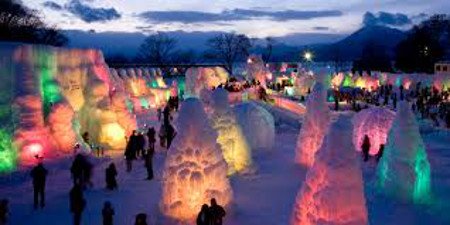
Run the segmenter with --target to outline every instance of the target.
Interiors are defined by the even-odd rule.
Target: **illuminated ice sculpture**
[[[296,153],[296,162],[309,167],[313,164],[316,152],[322,144],[323,139],[328,129],[330,121],[330,114],[329,109],[326,102],[326,91],[321,82],[317,82],[314,87],[312,93],[308,97],[306,104],[306,109],[307,111],[297,140]]]
[[[357,154],[354,150],[353,144],[351,140],[352,136],[352,130],[350,120],[342,116],[331,126],[330,130],[326,137],[322,146],[317,153],[314,163],[307,173],[305,182],[304,182],[296,199],[291,220],[291,225],[318,225],[322,224],[343,225],[363,225],[368,223],[368,220],[361,169],[360,168]]]
[[[368,135],[370,142],[371,146],[369,151],[370,155],[374,155],[378,153],[381,144],[385,144],[386,142],[388,133],[390,129],[395,116],[394,112],[386,108],[376,107],[370,107],[372,108],[365,109],[355,115],[353,119],[353,142],[357,151],[361,151],[361,148],[365,135]]]
[[[407,102],[402,101],[399,105],[399,109],[393,123],[392,128],[389,133],[386,148],[379,164],[377,174],[379,188],[388,195],[396,197],[403,200],[412,201],[418,203],[425,203],[430,200],[430,185],[431,181],[430,172],[430,168],[424,143],[420,134],[416,119]]]
[[[226,162],[227,162],[229,169],[229,174],[232,174],[236,172],[244,172],[252,165],[251,150],[243,133],[234,113],[229,105],[228,98],[228,93],[225,89],[219,88],[212,93],[212,104],[213,112],[211,116],[211,124],[218,134],[217,141],[221,147]]]
[[[209,203],[211,198],[215,198],[220,205],[228,206],[232,199],[232,192],[227,175],[227,166],[219,146],[216,142],[218,136],[209,124],[207,116],[200,101],[197,99],[190,98],[182,103],[176,126],[178,130],[178,134],[174,140],[173,144],[168,152],[165,162],[163,172],[161,208],[163,213],[179,220],[193,220],[197,215],[200,206]]]

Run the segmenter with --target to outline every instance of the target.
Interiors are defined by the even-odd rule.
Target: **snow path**
[[[238,175],[231,177],[231,183],[234,193],[234,201],[225,220],[225,225],[288,225],[296,195],[306,174],[306,170],[294,163],[294,150],[300,124],[290,115],[284,114],[277,110],[271,110],[279,118],[277,126],[275,149],[271,152],[254,151],[254,158],[256,173],[247,175]],[[372,185],[375,172],[375,163],[363,164],[365,188],[370,224],[382,224],[386,225],[407,224],[413,225],[430,224],[450,224],[450,195],[448,191],[450,187],[450,130],[423,135],[431,165],[432,179],[432,188],[435,200],[431,206],[416,206],[406,203],[399,203],[375,194]],[[118,178],[119,190],[110,193],[104,189],[104,170],[111,161],[110,157],[96,160],[94,174],[94,188],[85,192],[87,207],[83,215],[83,224],[92,225],[101,224],[101,209],[105,200],[111,201],[116,211],[115,225],[133,225],[135,214],[143,212],[150,216],[149,224],[156,225],[174,225],[160,214],[158,206],[161,190],[160,176],[165,157],[165,153],[157,153],[154,160],[156,176],[156,180],[150,181],[144,180],[146,174],[142,161],[135,162],[133,171],[129,174],[125,172],[125,166],[121,157],[114,157],[119,174]],[[9,180],[4,177],[0,180],[0,198],[6,197],[10,200],[11,214],[10,225],[27,225],[31,222],[36,225],[71,225],[71,218],[68,194],[72,184],[69,170],[71,158],[54,165],[48,164],[49,173],[47,189],[47,205],[45,209],[36,211],[32,209],[32,193],[31,180],[16,178]],[[19,176],[29,176],[23,173]]]

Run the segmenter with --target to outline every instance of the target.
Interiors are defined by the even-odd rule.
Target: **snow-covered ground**
[[[296,139],[299,132],[299,124],[294,116],[282,110],[271,109],[276,121],[276,137],[273,151],[253,151],[253,157],[256,170],[256,174],[236,175],[231,176],[231,185],[233,189],[234,199],[225,220],[226,225],[288,225],[295,199],[305,177],[306,169],[294,163]],[[146,213],[150,216],[149,224],[173,224],[159,212],[159,203],[161,191],[161,177],[165,154],[159,151],[155,157],[156,180],[150,181],[144,180],[146,174],[143,161],[135,162],[132,173],[126,173],[124,161],[121,156],[107,157],[95,160],[94,187],[85,192],[87,207],[83,214],[83,224],[93,225],[101,223],[101,211],[104,201],[111,201],[116,211],[115,224],[120,225],[133,225],[135,215],[142,212]],[[450,148],[450,131],[442,129],[427,129],[422,134],[427,150],[429,160],[431,165],[433,200],[431,205],[416,205],[398,202],[378,194],[373,185],[376,166],[374,160],[367,163],[362,163],[366,199],[370,224],[396,225],[401,224],[450,224]],[[47,200],[45,209],[35,211],[32,207],[32,193],[31,180],[25,172],[16,172],[15,177],[5,176],[0,178],[0,198],[6,198],[10,200],[11,216],[9,225],[67,225],[71,224],[71,215],[69,211],[69,193],[72,183],[69,170],[71,161],[67,159],[55,164],[46,164],[49,171],[47,183]],[[118,167],[119,173],[118,177],[119,189],[113,192],[105,191],[104,170],[112,160]]]

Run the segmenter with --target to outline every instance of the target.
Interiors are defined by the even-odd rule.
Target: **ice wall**
[[[275,140],[275,125],[273,116],[265,109],[253,102],[247,102],[235,106],[234,109],[238,122],[242,129],[242,131],[253,151],[262,149],[263,150],[270,151],[274,150],[273,148]]]
[[[330,114],[329,109],[326,102],[326,91],[321,83],[316,83],[312,92],[308,97],[306,104],[307,111],[297,140],[296,153],[296,161],[301,164],[309,167],[313,164],[316,151],[319,149],[322,144],[323,139],[328,130],[328,128],[330,121]]]
[[[199,100],[195,99],[188,99],[182,103],[177,123],[178,134],[168,152],[163,171],[161,208],[164,214],[180,220],[193,220],[197,215],[200,205],[209,203],[211,198],[215,198],[220,205],[228,206],[232,199],[232,191],[227,176],[227,165],[221,153],[220,146],[216,143],[217,135],[208,122],[208,119]]]
[[[4,80],[9,86],[0,97],[1,103],[10,106],[10,110],[3,111],[5,116],[2,120],[8,118],[9,123],[2,123],[1,129],[14,134],[11,141],[4,142],[13,143],[13,149],[17,149],[21,164],[35,164],[36,156],[48,158],[72,152],[74,144],[81,141],[80,133],[89,131],[91,142],[109,149],[123,149],[125,128],[122,124],[133,124],[133,121],[119,123],[120,118],[113,107],[111,100],[113,95],[122,91],[117,74],[111,75],[108,67],[105,63],[101,52],[96,50],[90,50],[55,48],[46,46],[14,44],[0,44],[0,67],[3,73]]]
[[[212,126],[218,133],[217,141],[220,145],[226,162],[227,162],[229,170],[229,174],[232,174],[236,172],[244,172],[252,165],[251,150],[246,139],[242,132],[240,125],[238,123],[235,115],[228,103],[228,93],[225,89],[219,88],[212,93],[212,104],[213,112],[211,116],[211,122]]]
[[[373,155],[377,154],[379,150],[381,144],[385,144],[387,140],[387,136],[390,129],[395,116],[394,112],[386,108],[377,107],[374,107],[363,110],[355,115],[353,119],[353,142],[357,151],[361,151],[361,148],[365,135],[368,135],[371,145],[369,153]]]
[[[324,143],[316,155],[316,159],[314,163],[307,173],[306,178],[296,199],[291,220],[291,225],[363,225],[368,223],[367,209],[366,209],[362,176],[357,155],[354,149],[352,141],[352,129],[350,120],[344,117],[340,117],[335,123],[331,125],[330,130],[325,138]]]
[[[396,197],[403,200],[412,201],[419,203],[423,203],[430,200],[430,185],[431,181],[430,172],[430,165],[428,161],[425,146],[420,134],[416,119],[407,102],[402,101],[399,105],[399,109],[392,125],[392,129],[390,130],[384,154],[378,166],[377,176],[379,188],[388,195]]]

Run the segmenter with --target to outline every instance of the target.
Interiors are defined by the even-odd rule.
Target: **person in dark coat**
[[[169,149],[173,140],[174,139],[176,135],[176,131],[175,130],[171,124],[168,124],[166,127],[166,135],[167,145],[167,149]]]
[[[154,177],[153,168],[153,164],[154,148],[150,148],[145,156],[145,165],[147,172],[147,180],[152,180]]]
[[[117,186],[116,176],[118,175],[115,164],[113,163],[111,163],[108,167],[105,172],[106,184],[106,188],[110,190],[118,189],[117,188],[118,184]]]
[[[147,225],[147,215],[145,213],[141,213],[136,216],[135,225]]]
[[[152,128],[149,128],[147,133],[148,141],[148,145],[149,149],[153,149],[153,152],[155,148],[156,136],[156,132],[154,128],[155,127],[150,127]]]
[[[369,135],[365,135],[361,147],[363,155],[364,161],[368,161],[370,146],[371,148],[370,140],[368,136]]]
[[[6,225],[8,221],[9,211],[9,201],[6,199],[2,199],[0,202],[0,225]]]
[[[42,209],[45,205],[45,189],[46,179],[48,172],[44,167],[42,162],[40,162],[37,166],[33,168],[31,172],[31,176],[33,180],[34,200],[34,208],[37,209],[39,204]]]
[[[92,187],[93,185],[92,178],[93,166],[91,162],[85,157],[83,157],[83,172],[82,170],[83,179],[82,177],[83,183],[83,187],[87,186]]]
[[[102,210],[103,224],[104,225],[113,225],[113,219],[115,212],[110,202],[108,201],[106,201]]]
[[[209,210],[211,218],[211,225],[222,225],[223,223],[223,218],[225,217],[226,213],[223,207],[217,204],[216,200],[217,199],[213,198],[211,200],[211,205],[209,208]]]
[[[378,163],[381,158],[384,152],[385,145],[384,144],[380,144],[380,147],[378,153],[376,155],[376,160]]]
[[[127,166],[127,172],[131,172],[132,168],[132,162],[135,158],[136,160],[137,139],[137,133],[134,129],[133,132],[129,139],[128,140],[124,155],[125,155],[126,162]]]
[[[77,185],[74,185],[70,192],[70,210],[73,214],[73,224],[76,225],[80,225],[81,223],[82,213],[86,205],[86,202],[83,196],[83,192],[82,188],[79,184],[75,184]]]
[[[83,181],[83,163],[84,157],[80,154],[78,154],[76,155],[71,167],[71,173],[73,181],[73,185],[78,184],[82,185]]]
[[[143,153],[145,144],[145,140],[144,136],[142,132],[139,132],[136,137],[136,155],[137,159],[139,157],[143,157]]]
[[[196,224],[199,225],[211,225],[211,220],[210,215],[209,208],[207,204],[204,204],[201,209],[201,210],[198,215],[196,220]]]

